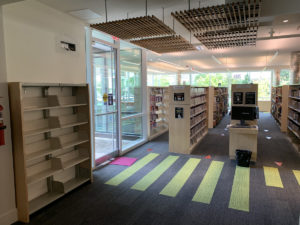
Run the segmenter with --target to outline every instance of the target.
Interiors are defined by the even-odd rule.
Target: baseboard
[[[17,210],[16,208],[12,210],[11,210],[8,212],[1,215],[0,216],[0,224],[3,225],[9,225],[15,222],[17,222],[18,214],[17,215]]]

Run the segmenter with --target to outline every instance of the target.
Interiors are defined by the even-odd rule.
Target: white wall
[[[7,81],[37,82],[82,83],[86,82],[85,45],[85,24],[81,21],[65,13],[58,11],[39,2],[34,0],[29,0],[21,2],[15,3],[3,6],[4,24],[4,32],[7,67]],[[76,44],[77,52],[68,52],[60,47],[60,41],[68,41]]]
[[[8,93],[6,81],[6,71],[5,60],[4,41],[3,37],[2,14],[2,8],[0,5],[0,68],[0,96],[5,97],[0,99],[0,104],[4,105],[4,123],[9,127],[5,131],[5,139],[6,145],[0,147],[0,224],[2,225],[11,224],[17,220],[17,212],[15,204],[15,198],[14,179],[13,166],[12,151],[10,133],[10,129],[9,122],[10,124],[9,113],[9,108],[7,99],[8,97]]]

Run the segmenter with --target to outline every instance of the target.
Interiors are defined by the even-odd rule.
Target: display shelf
[[[272,87],[271,96],[272,100],[271,101],[271,113],[273,117],[280,127],[281,131],[283,132],[287,132],[288,115],[288,111],[289,105],[288,103],[290,98],[289,87],[288,85],[282,85],[284,86]]]
[[[92,181],[92,174],[90,124],[89,90],[86,84],[81,85],[69,84],[32,84],[18,83],[14,82],[9,84],[13,131],[14,158],[17,204],[19,221],[25,222],[29,222],[29,215],[45,206],[51,202],[61,197],[65,192],[54,188],[54,177],[59,177],[63,180],[67,179],[69,182],[64,182],[67,191],[73,189],[87,181]],[[76,171],[85,171],[83,176]]]
[[[168,131],[168,120],[169,98],[169,88],[167,87],[148,87],[148,99],[149,117],[148,125],[149,123],[148,132],[149,134],[148,139],[151,140],[155,138]]]
[[[72,179],[65,182],[54,181],[53,184],[53,188],[57,191],[64,193],[67,193],[73,190],[84,183],[85,183],[90,179],[86,177],[76,177]]]
[[[30,144],[25,145],[25,159],[28,160],[33,160],[47,155],[52,154],[60,150],[61,148],[58,138],[49,138],[49,139],[32,143]]]
[[[169,151],[179,153],[190,154],[193,150],[195,146],[199,143],[206,134],[208,129],[209,99],[209,87],[194,87],[187,85],[179,85],[174,86],[170,86],[170,106],[169,117],[170,121],[169,126]]]
[[[29,136],[36,135],[48,132],[53,131],[60,128],[58,117],[50,117],[46,119],[33,120],[27,121],[24,122],[24,136]]]
[[[83,125],[88,123],[88,119],[81,116],[82,115],[76,114],[72,114],[74,115],[70,115],[62,116],[58,118],[60,127],[63,128],[73,127],[76,126]]]
[[[289,96],[289,98],[293,99],[298,100],[300,101],[300,97],[293,96]]]
[[[61,97],[53,95],[52,96],[42,97],[32,97],[24,98],[23,101],[23,111],[25,112],[29,112],[43,110],[47,110],[61,108],[71,107],[75,107],[86,106],[87,104],[86,102],[82,102],[78,101],[76,96],[69,96]]]
[[[294,131],[294,129],[292,129],[289,125],[288,128],[299,140],[300,138],[300,134],[299,136],[298,132]]]
[[[40,163],[34,164],[36,165],[27,168],[27,184],[29,185],[34,183],[51,176],[59,172],[62,168],[60,160],[58,159],[52,158],[54,159],[44,161]]]
[[[213,107],[213,126],[209,126],[209,128],[216,127],[214,126],[218,125],[223,118],[228,112],[228,88],[226,87],[214,87]]]
[[[63,155],[59,156],[60,161],[61,159],[62,167],[63,169],[67,169],[80,163],[88,160],[89,158],[89,154],[87,150],[88,149],[77,149]]]
[[[290,85],[289,87],[289,91],[288,110],[288,121],[289,119],[288,126],[288,130],[289,130],[288,134],[297,138],[298,139],[300,139],[300,85]],[[296,143],[299,145],[299,142]]]
[[[69,134],[59,137],[60,143],[62,149],[66,149],[71,147],[85,143],[89,141],[89,139],[85,132],[75,132],[70,134]]]
[[[61,193],[49,192],[47,193],[42,195],[36,198],[29,202],[29,213],[31,214],[35,212],[49,204],[54,201],[63,196],[63,194]]]

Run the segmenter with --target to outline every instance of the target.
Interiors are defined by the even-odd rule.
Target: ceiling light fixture
[[[203,48],[201,45],[198,45],[197,47],[196,45],[196,49],[200,51],[204,49]]]
[[[214,61],[221,65],[222,65],[222,62],[213,55],[211,56]]]
[[[282,23],[286,23],[290,20],[287,19],[282,21],[284,22]]]
[[[272,57],[268,64],[269,64],[277,57],[279,52],[277,50],[274,55]]]
[[[181,65],[170,62],[160,59],[158,59],[158,61],[166,63],[181,69],[182,70],[186,69],[182,66]]]
[[[158,73],[166,73],[158,70],[151,69],[148,69],[148,71]]]

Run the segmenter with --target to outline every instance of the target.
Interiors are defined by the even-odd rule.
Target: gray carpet
[[[250,213],[227,208],[228,207],[235,169],[235,162],[228,159],[228,131],[224,129],[230,120],[228,116],[214,129],[210,130],[208,134],[197,147],[191,156],[183,154],[159,179],[144,192],[129,189],[134,184],[155,167],[160,162],[168,156],[168,134],[161,136],[155,140],[144,145],[125,156],[141,158],[150,152],[146,150],[151,148],[154,153],[161,154],[146,166],[118,186],[111,186],[103,184],[108,180],[128,167],[109,165],[94,172],[94,183],[84,185],[41,210],[31,216],[31,224],[56,225],[141,225],[189,225],[193,224],[214,225],[298,225],[300,210],[300,188],[293,174],[292,169],[300,170],[300,158],[286,138],[280,131],[270,114],[263,113],[259,123],[260,129],[258,143],[258,160],[256,164],[251,165],[250,174]],[[209,205],[191,201],[209,165],[212,160],[219,160],[225,163],[212,199]],[[175,198],[158,195],[159,193],[185,163],[189,157],[201,158],[202,160]],[[262,166],[268,166],[277,167],[273,161],[279,161],[284,163],[279,169],[284,188],[266,187]],[[211,155],[212,159],[204,159],[205,155]],[[270,135],[271,141],[265,138]],[[263,132],[266,128],[270,132]]]

